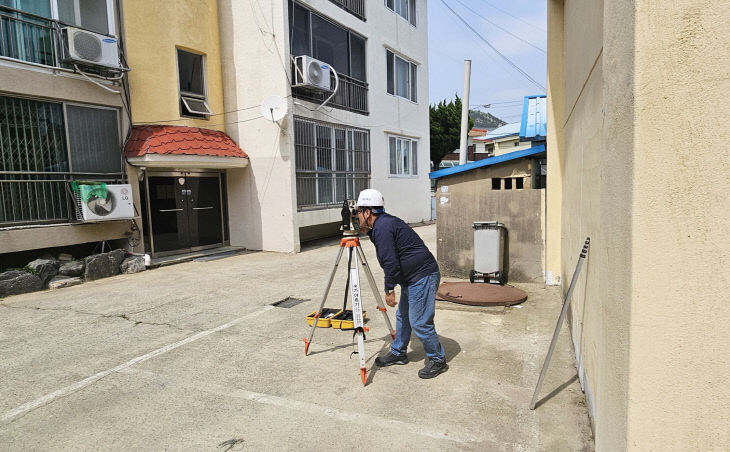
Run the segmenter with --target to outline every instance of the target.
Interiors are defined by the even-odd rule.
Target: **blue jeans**
[[[391,345],[391,352],[396,355],[405,355],[413,331],[419,338],[429,359],[439,361],[445,361],[445,351],[438,339],[435,329],[434,321],[436,292],[440,281],[440,272],[435,272],[406,287],[402,287],[400,300],[396,314],[396,336]]]

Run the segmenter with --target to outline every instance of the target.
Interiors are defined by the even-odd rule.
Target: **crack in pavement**
[[[0,307],[4,307],[10,309],[40,311],[63,312],[72,312],[78,314],[93,316],[103,318],[117,318],[125,320],[134,324],[134,326],[141,324],[153,326],[165,326],[182,331],[192,332],[203,331],[199,329],[189,328],[183,328],[168,322],[163,323],[142,321],[133,319],[124,313],[118,314],[105,314],[83,311],[71,308],[44,308],[32,306],[10,306],[4,303],[0,303]]]

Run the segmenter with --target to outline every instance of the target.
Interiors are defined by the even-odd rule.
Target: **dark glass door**
[[[208,173],[161,173],[159,174],[149,174],[147,179],[149,206],[149,215],[153,254],[157,256],[221,245],[223,241],[221,211],[221,188],[219,175]]]

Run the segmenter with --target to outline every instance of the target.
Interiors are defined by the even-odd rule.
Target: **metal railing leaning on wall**
[[[339,86],[335,95],[327,104],[327,106],[350,111],[362,114],[369,114],[368,105],[368,84],[348,76],[339,74]],[[329,97],[331,93],[313,91],[305,88],[292,88],[293,97],[314,102],[320,104]],[[332,75],[331,86],[334,86],[334,77]]]
[[[297,195],[297,207],[301,210],[311,208],[320,208],[338,205],[345,199],[354,199],[361,190],[370,187],[370,135],[368,130],[360,129],[295,117],[295,152]]]

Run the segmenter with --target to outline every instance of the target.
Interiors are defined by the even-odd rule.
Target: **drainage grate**
[[[299,304],[311,300],[307,299],[301,299],[292,297],[289,297],[273,303],[271,305],[276,307],[285,308],[290,308]]]

